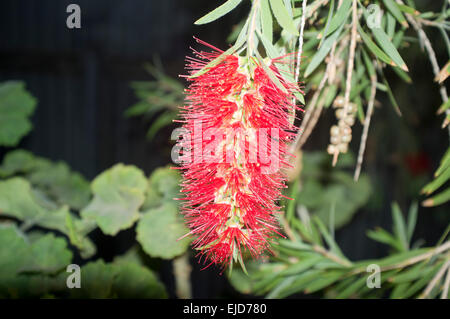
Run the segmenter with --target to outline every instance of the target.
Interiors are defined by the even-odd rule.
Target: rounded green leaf
[[[163,204],[161,207],[148,210],[143,216],[139,222],[137,229],[137,239],[146,253],[153,257],[158,257],[168,259],[183,254],[189,245],[189,240],[186,238],[179,240],[177,240],[188,232],[188,231],[179,215],[177,207],[174,203],[167,202]]]
[[[111,235],[115,235],[121,230],[131,227],[139,217],[139,209],[144,201],[144,196],[147,186],[146,178],[141,170],[133,166],[126,166],[122,164],[118,164],[99,175],[92,183],[92,189],[94,197],[88,206],[81,211],[81,217],[89,219],[94,219],[102,231],[106,234]]]

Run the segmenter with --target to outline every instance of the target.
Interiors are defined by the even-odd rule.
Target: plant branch
[[[446,278],[443,286],[443,290],[441,295],[441,299],[448,299],[448,295],[450,283],[450,267],[448,267],[447,272]]]
[[[354,60],[356,48],[357,36],[357,23],[358,19],[357,8],[357,0],[353,0],[352,5],[352,24],[350,45],[349,54],[349,60],[347,66],[347,74],[344,98],[343,114],[348,114],[348,107],[350,102],[350,98],[351,86],[354,64]],[[333,167],[336,164],[339,153],[339,151],[335,151],[333,158]]]
[[[438,282],[443,276],[450,265],[450,260],[446,261],[444,264],[436,274],[433,278],[428,284],[426,288],[422,294],[420,295],[419,299],[425,299],[431,292]]]
[[[435,76],[439,76],[438,75],[440,71],[439,65],[437,61],[436,55],[429,39],[423,29],[420,22],[416,21],[414,17],[409,14],[406,14],[406,17],[416,31],[428,54],[429,59],[432,66],[433,72]],[[441,85],[439,90],[443,103],[446,103],[448,100],[448,94],[445,86]],[[450,117],[450,110],[446,109],[446,115]],[[449,135],[450,137],[450,125],[448,128]],[[400,0],[396,2],[402,3]],[[446,121],[443,125],[445,126]]]
[[[254,44],[255,26],[256,18],[259,7],[260,0],[254,0],[252,4],[251,13],[251,18],[248,32],[247,45],[247,56],[250,57],[253,55],[253,50],[254,50],[253,46]]]
[[[370,97],[368,103],[368,107],[366,116],[364,120],[364,125],[359,150],[357,161],[357,164],[354,175],[354,181],[358,181],[360,174],[363,161],[364,154],[366,146],[369,128],[374,106],[375,99],[377,87],[376,88],[377,82],[377,76],[375,71],[371,78],[371,88]]]

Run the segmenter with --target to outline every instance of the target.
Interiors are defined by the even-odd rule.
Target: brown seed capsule
[[[347,116],[344,120],[347,125],[352,126],[354,125],[355,120],[353,116]]]
[[[351,135],[352,131],[351,128],[344,123],[344,125],[340,127],[340,131],[341,135]]]
[[[331,144],[335,144],[335,145],[340,143],[341,141],[341,140],[340,136],[331,136],[330,139]]]
[[[330,135],[333,136],[337,136],[341,134],[341,131],[337,125],[333,125],[330,129]]]
[[[350,142],[352,137],[350,136],[352,135],[344,135],[341,137],[341,141],[344,143],[348,143]]]
[[[344,101],[345,103],[344,97],[340,96],[337,96],[334,101],[333,103],[333,107],[338,108],[343,107],[344,105]]]
[[[335,145],[330,144],[329,146],[328,144],[327,150],[328,154],[332,155],[333,154],[335,153],[337,149]]]
[[[348,106],[348,112],[351,113],[356,113],[357,109],[357,105],[353,103],[350,103]]]
[[[340,109],[336,110],[335,114],[338,119],[343,119],[345,117],[345,113],[343,109]]]

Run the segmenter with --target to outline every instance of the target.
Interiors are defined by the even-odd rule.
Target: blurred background
[[[222,1],[190,0],[132,0],[128,1],[118,0],[1,0],[0,5],[0,29],[2,34],[0,44],[0,81],[24,80],[27,88],[39,101],[33,119],[33,132],[21,141],[20,147],[53,160],[63,160],[90,180],[117,162],[136,165],[148,174],[157,167],[170,164],[171,132],[177,125],[169,125],[160,129],[151,140],[145,136],[155,117],[127,117],[124,112],[140,100],[130,84],[135,81],[151,81],[155,78],[145,70],[144,64],[159,58],[167,75],[177,78],[179,74],[185,74],[184,65],[185,56],[190,54],[190,46],[198,47],[192,35],[221,48],[228,48],[227,38],[234,28],[248,13],[249,4],[245,3],[221,19],[206,26],[194,26],[194,21],[217,6]],[[367,201],[336,234],[336,240],[349,259],[377,258],[386,255],[386,247],[367,238],[366,230],[378,226],[391,228],[391,202],[396,201],[406,211],[412,202],[424,200],[419,195],[420,188],[429,181],[448,145],[448,131],[440,129],[442,121],[435,113],[441,102],[428,59],[417,43],[412,43],[410,48],[401,52],[409,68],[413,84],[406,84],[387,71],[389,81],[402,113],[399,117],[384,94],[377,95],[378,103],[372,120],[363,170],[370,178],[371,192]],[[205,270],[192,258],[192,272],[193,298],[215,298],[240,296],[217,269],[211,267]],[[428,244],[436,243],[448,223],[449,205],[442,205],[434,208],[420,208],[415,239],[421,238]],[[97,243],[98,252],[92,259],[101,258],[107,261],[124,252],[135,242],[135,229],[123,231],[114,237],[107,236],[97,229],[91,236]],[[333,112],[325,112],[305,147],[304,151],[325,151],[329,138],[329,128],[334,122]],[[81,29],[68,29],[66,8],[71,2],[81,6]],[[171,262],[160,260],[161,277],[171,297],[175,296]],[[429,35],[437,53],[440,65],[446,64],[445,44],[436,32],[430,30]],[[356,124],[351,149],[357,151],[362,126]],[[421,3],[431,9],[440,10],[440,1],[417,1],[419,8]],[[1,155],[5,155],[8,149],[0,148]]]

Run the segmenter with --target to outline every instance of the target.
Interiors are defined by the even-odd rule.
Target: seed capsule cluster
[[[354,125],[357,108],[356,104],[350,102],[347,108],[347,113],[344,107],[345,101],[343,96],[337,96],[333,103],[333,107],[336,109],[335,113],[338,120],[337,125],[333,125],[330,129],[330,144],[328,145],[327,152],[331,155],[342,153],[346,153],[348,150],[348,146],[352,138],[352,131],[351,127]]]

